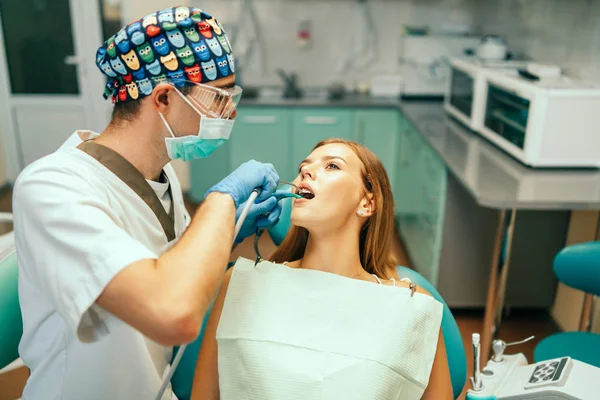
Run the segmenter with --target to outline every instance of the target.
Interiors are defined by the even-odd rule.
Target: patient
[[[230,383],[242,385],[235,393],[236,398],[287,399],[319,399],[340,398],[373,399],[452,399],[452,391],[445,349],[440,329],[441,307],[426,291],[400,279],[388,254],[393,232],[393,197],[385,169],[373,153],[359,144],[339,139],[332,139],[320,142],[301,164],[295,183],[302,192],[309,191],[315,197],[294,200],[291,216],[292,228],[269,262],[255,263],[242,259],[227,274],[212,311],[205,333],[196,369],[192,399],[233,399]],[[335,339],[318,352],[303,349],[303,345],[282,346],[268,338],[278,335],[308,342],[315,336],[317,347],[322,345],[314,331],[302,332],[304,313],[309,318],[321,318],[319,327],[329,325],[324,315],[334,315],[351,322],[350,328],[339,332],[339,342],[353,340],[345,350]],[[251,335],[269,348],[252,344],[224,349],[218,336],[239,325],[240,332],[247,333],[252,323],[261,325]],[[345,288],[349,301],[340,305],[321,301],[338,288]],[[294,293],[296,281],[318,278],[319,285]],[[281,280],[279,284],[260,288],[260,282],[275,275],[294,278]],[[267,307],[273,318],[258,318],[256,306]],[[284,302],[290,292],[303,299],[304,303]],[[270,380],[284,380],[288,391],[284,393]],[[295,306],[311,305],[312,300],[318,305],[305,313]],[[409,329],[399,337],[400,328]],[[278,298],[287,308],[278,307]],[[395,286],[399,289],[382,287],[377,285]],[[427,309],[436,309],[432,314],[427,314]],[[368,325],[378,325],[374,332]],[[279,285],[285,289],[277,293]],[[240,298],[240,290],[246,290]]]

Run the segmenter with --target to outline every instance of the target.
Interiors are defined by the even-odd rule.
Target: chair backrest
[[[13,250],[0,260],[0,370],[18,358],[18,346],[23,332],[22,327],[22,319],[18,296],[18,269],[16,252]]]
[[[467,376],[466,354],[461,334],[458,325],[449,308],[435,287],[416,271],[399,265],[397,268],[398,275],[402,278],[409,278],[412,282],[428,291],[431,295],[443,305],[443,312],[441,328],[446,349],[446,353],[448,361],[454,396],[455,400],[460,395],[466,382]]]
[[[553,265],[555,274],[558,280],[567,285],[576,289],[599,296],[600,296],[600,241],[589,242],[571,245],[563,249],[555,256]]]

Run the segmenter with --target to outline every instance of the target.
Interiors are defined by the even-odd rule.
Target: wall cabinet
[[[198,203],[204,199],[204,195],[207,190],[226,176],[231,171],[230,166],[230,159],[231,145],[232,141],[230,140],[215,151],[209,158],[190,161],[190,186],[189,195],[191,200]]]
[[[357,141],[367,147],[376,154],[384,166],[391,184],[394,195],[399,190],[396,178],[398,166],[399,144],[399,130],[401,115],[399,111],[395,109],[371,109],[369,110],[360,110],[356,111],[355,119],[356,135]]]
[[[289,134],[291,119],[290,114],[285,108],[240,108],[236,120],[230,141],[230,160],[229,171],[234,170],[241,164],[251,159],[273,164],[283,180],[293,179],[293,172],[294,168],[290,159],[288,149],[290,148],[291,138]]]
[[[400,137],[400,155],[397,169],[396,212],[400,233],[410,257],[414,268],[436,286],[438,281],[438,274],[444,226],[445,197],[446,193],[446,168],[442,161],[416,130],[409,121],[403,121]]]

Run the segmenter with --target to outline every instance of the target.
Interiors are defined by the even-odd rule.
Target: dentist
[[[241,89],[235,85],[234,65],[230,44],[217,20],[197,8],[179,7],[158,11],[128,25],[103,44],[97,51],[97,66],[109,78],[104,95],[115,103],[111,122],[101,134],[83,130],[75,132],[56,152],[31,164],[20,175],[14,187],[14,229],[19,266],[19,293],[24,329],[19,351],[31,374],[24,391],[23,399],[153,399],[160,385],[162,375],[172,356],[173,346],[193,341],[198,335],[204,315],[222,281],[231,250],[236,216],[255,187],[261,192],[236,240],[237,244],[259,227],[266,228],[276,223],[280,212],[274,193],[279,177],[271,165],[250,160],[209,190],[193,218],[186,212],[179,182],[169,162],[173,159],[189,160],[206,157],[229,138]],[[176,398],[169,387],[163,399]]]

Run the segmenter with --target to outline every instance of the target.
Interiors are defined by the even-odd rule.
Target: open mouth
[[[300,188],[298,192],[299,195],[308,200],[313,199],[315,196],[313,192],[308,189],[304,188]]]

